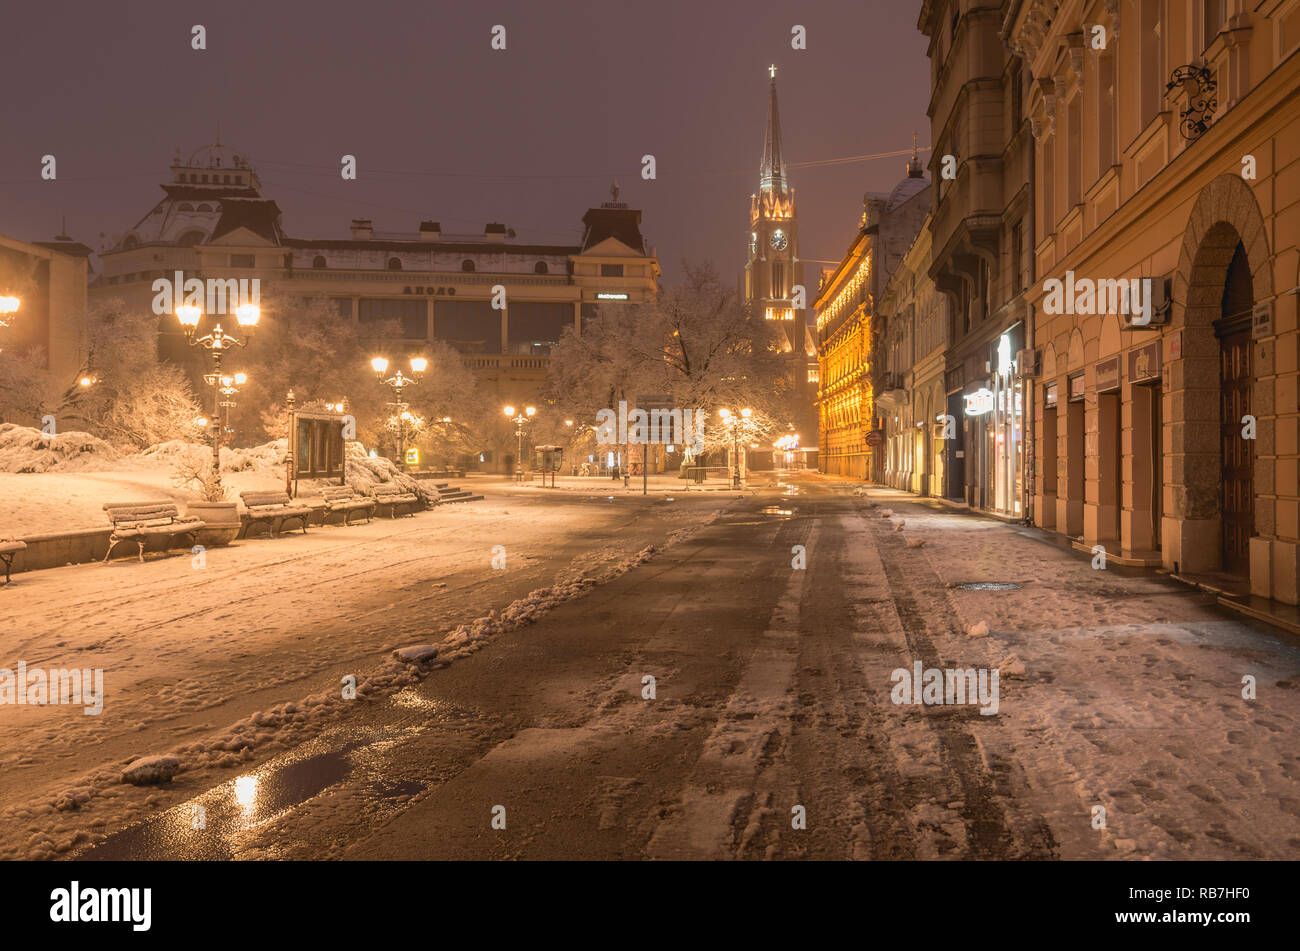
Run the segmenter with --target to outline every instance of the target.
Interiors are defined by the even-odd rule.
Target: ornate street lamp
[[[405,436],[406,420],[410,418],[409,407],[403,400],[402,394],[404,388],[418,383],[418,379],[427,369],[427,360],[422,357],[413,357],[408,361],[413,376],[406,376],[399,367],[392,377],[385,378],[390,361],[383,357],[374,357],[371,362],[371,366],[380,381],[394,390],[395,401],[386,405],[393,406],[398,422],[399,450],[399,466],[405,467]]]
[[[243,304],[236,309],[237,324],[245,334],[242,340],[226,333],[219,322],[210,333],[200,337],[195,335],[203,313],[198,306],[186,304],[176,308],[176,315],[190,346],[207,350],[212,356],[212,372],[205,375],[205,380],[214,384],[214,411],[212,428],[212,465],[214,482],[219,486],[221,482],[219,454],[222,436],[222,409],[220,388],[216,385],[222,377],[222,359],[224,352],[235,347],[245,347],[260,321],[260,309],[254,304]]]
[[[517,446],[516,467],[516,482],[521,483],[523,479],[522,450],[524,427],[536,413],[535,407],[527,406],[516,415],[516,409],[512,406],[505,406],[503,410],[506,417],[511,419],[516,425]]]
[[[734,414],[729,409],[723,408],[718,411],[733,440],[733,487],[740,488],[742,484],[742,476],[741,457],[739,452],[742,430],[747,432],[752,411],[748,408],[741,409],[739,414]]]
[[[210,376],[206,381],[215,386],[219,395],[218,406],[223,413],[218,419],[218,423],[222,428],[223,433],[234,433],[229,424],[231,413],[235,404],[234,396],[238,393],[238,388],[247,382],[247,375],[241,371],[232,375]]]

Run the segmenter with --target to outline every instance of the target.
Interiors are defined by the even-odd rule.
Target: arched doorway
[[[1254,375],[1251,318],[1254,303],[1252,281],[1244,246],[1238,241],[1229,267],[1220,307],[1221,315],[1214,325],[1220,353],[1220,434],[1222,477],[1219,496],[1222,523],[1221,556],[1223,569],[1234,574],[1249,575],[1249,539],[1254,533],[1254,439],[1243,438],[1243,429],[1251,412]]]
[[[1255,440],[1241,419],[1257,411],[1255,350],[1250,321],[1255,302],[1272,298],[1272,278],[1266,230],[1255,195],[1239,176],[1228,174],[1215,179],[1200,193],[1187,226],[1174,287],[1175,312],[1170,330],[1178,336],[1177,365],[1169,380],[1163,423],[1173,455],[1171,505],[1162,513],[1171,543],[1165,550],[1165,564],[1179,564],[1183,571],[1219,571],[1249,577],[1251,539],[1256,530]]]

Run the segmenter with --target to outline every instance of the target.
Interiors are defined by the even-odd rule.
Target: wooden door
[[[1222,475],[1220,496],[1222,528],[1222,563],[1225,571],[1240,574],[1249,574],[1249,539],[1253,533],[1254,497],[1253,479],[1255,439],[1243,438],[1243,417],[1251,414],[1251,391],[1253,384],[1253,346],[1249,329],[1234,331],[1220,338],[1221,364],[1220,388]]]

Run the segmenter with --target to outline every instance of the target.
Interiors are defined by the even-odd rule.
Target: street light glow
[[[527,406],[525,411],[528,416],[533,416],[536,412],[535,407]]]
[[[382,357],[376,357],[371,360],[371,365],[376,374],[381,375],[386,372],[388,365],[388,360]]]
[[[15,312],[19,309],[21,302],[19,298],[11,296],[0,296],[0,314],[10,314]]]
[[[247,376],[244,372],[239,372],[234,375],[234,383],[237,385],[242,385],[247,382]]]
[[[412,357],[410,360],[410,365],[413,372],[418,373],[422,373],[426,371],[428,360],[422,357]]]
[[[513,406],[508,405],[504,407],[504,415],[511,417],[515,415],[515,410]]]
[[[176,308],[176,315],[181,325],[187,328],[196,328],[202,315],[202,311],[198,306],[190,304],[184,304]]]
[[[256,327],[260,319],[260,308],[256,305],[247,303],[238,307],[236,312],[237,320],[240,326],[249,329]]]

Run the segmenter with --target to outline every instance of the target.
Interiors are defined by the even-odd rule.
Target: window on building
[[[427,322],[426,301],[388,298],[368,299],[363,298],[360,302],[359,319],[363,333],[376,336],[396,335],[408,340],[427,339]]]
[[[1082,188],[1082,171],[1081,167],[1083,155],[1082,126],[1082,93],[1078,92],[1070,101],[1067,107],[1067,140],[1065,144],[1067,159],[1067,193],[1066,202],[1067,210],[1071,210],[1081,202]]]
[[[1011,126],[1013,130],[1018,129],[1023,121],[1023,80],[1022,71],[1018,63],[1012,70],[1010,76],[1011,106]]]
[[[1140,110],[1141,128],[1145,129],[1159,113],[1165,89],[1163,80],[1164,71],[1161,63],[1164,26],[1162,19],[1163,0],[1140,0],[1139,58],[1140,96]]]
[[[326,258],[322,255],[317,255],[313,258],[312,267],[318,269],[323,269],[327,267],[327,263]]]
[[[511,354],[530,355],[549,354],[552,347],[557,344],[565,329],[573,325],[573,304],[566,302],[511,302],[508,313],[507,350]]]
[[[462,272],[475,272],[475,264],[473,260],[469,259],[462,260],[461,268]]]
[[[341,317],[351,320],[353,317],[353,302],[351,298],[333,298],[331,301],[336,314]]]
[[[205,212],[209,213],[213,211],[213,206],[207,203],[200,203],[195,210],[198,212]]]
[[[193,204],[187,202],[183,202],[178,205],[177,210],[180,212],[192,212],[195,210]]]
[[[136,236],[132,234],[125,237],[122,242],[122,248],[125,250],[133,249],[139,247],[140,242]]]
[[[1011,290],[1012,294],[1017,293],[1023,289],[1022,275],[1023,271],[1023,219],[1015,223],[1011,230],[1011,255],[1010,268]]]
[[[387,270],[394,271],[402,270],[402,261],[397,257],[389,257],[387,264]]]
[[[548,267],[546,262],[540,261],[535,264],[535,273],[540,274],[548,274]]]
[[[493,309],[489,300],[440,300],[435,305],[434,330],[436,339],[446,343],[463,353],[499,353],[501,337],[501,312]],[[508,313],[513,316],[513,305]]]
[[[601,277],[624,277],[624,265],[620,264],[601,264]]]
[[[1203,0],[1203,36],[1202,49],[1210,46],[1225,23],[1226,15],[1226,0]]]
[[[230,254],[230,266],[241,268],[253,268],[255,265],[255,256],[252,254]]]
[[[1098,126],[1097,131],[1099,176],[1116,164],[1115,103],[1116,90],[1115,59],[1112,49],[1101,53],[1098,63],[1098,105],[1097,114]]]
[[[182,247],[192,247],[202,242],[204,235],[202,231],[194,229],[184,232],[177,238],[177,244]]]
[[[1044,236],[1054,233],[1056,220],[1054,208],[1055,182],[1055,155],[1056,145],[1055,136],[1045,136],[1042,142],[1041,169],[1042,173],[1040,234]]]

